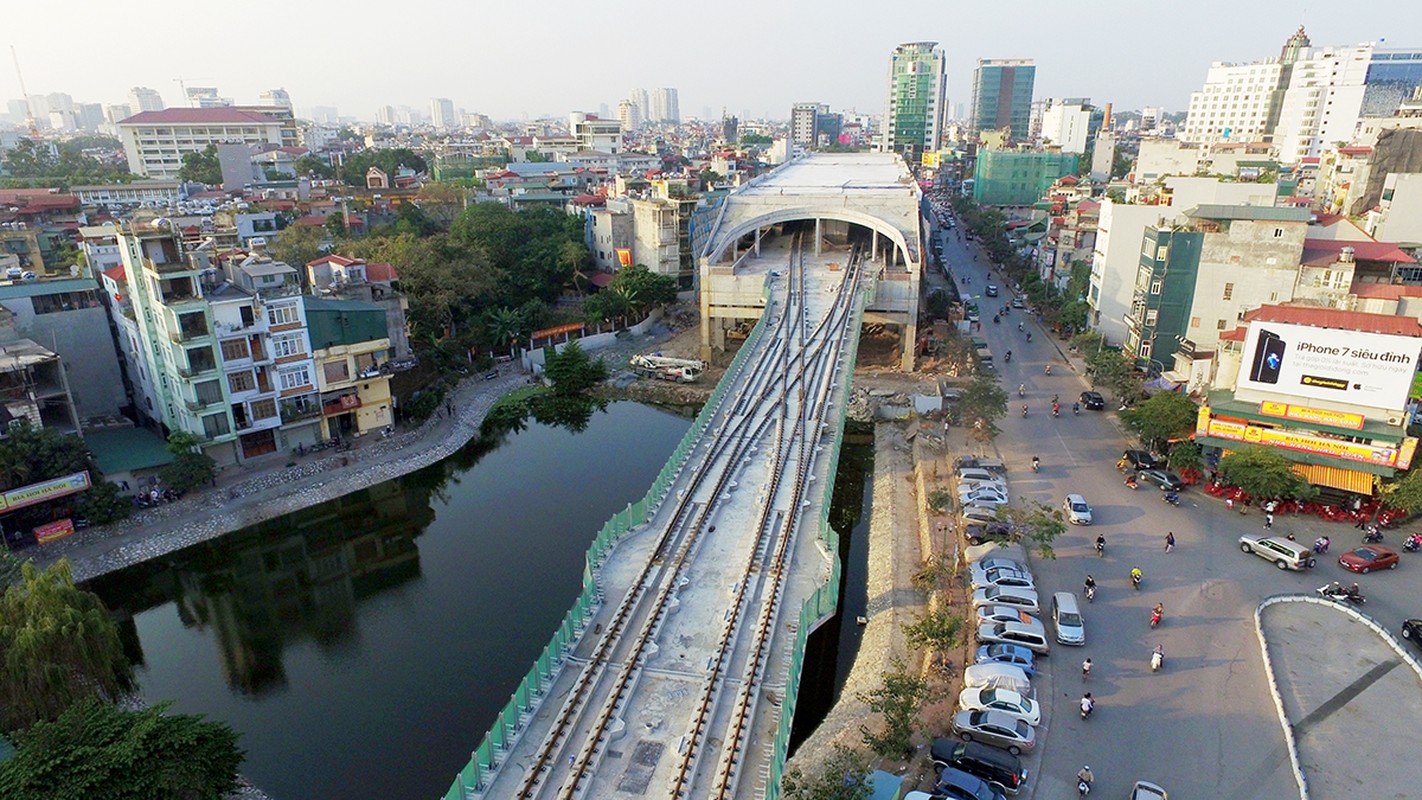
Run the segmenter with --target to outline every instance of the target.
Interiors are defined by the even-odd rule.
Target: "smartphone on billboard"
[[[1251,381],[1260,383],[1277,384],[1287,343],[1272,331],[1261,329],[1257,341],[1250,376]]]

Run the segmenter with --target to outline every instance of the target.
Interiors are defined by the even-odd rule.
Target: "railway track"
[[[806,316],[804,240],[797,236],[790,250],[784,308],[766,305],[775,325],[755,345],[762,351],[743,361],[735,380],[744,377],[746,387],[730,403],[699,459],[695,449],[684,468],[691,470],[674,502],[668,522],[650,558],[613,614],[587,663],[583,666],[520,783],[518,798],[555,796],[567,800],[581,796],[652,653],[656,637],[687,577],[702,535],[716,531],[712,521],[735,478],[769,434],[773,434],[770,479],[761,500],[753,545],[708,671],[694,717],[680,748],[671,796],[685,796],[713,718],[747,619],[755,617],[754,635],[745,649],[745,662],[717,769],[717,797],[731,792],[768,649],[783,588],[784,571],[827,402],[834,365],[842,352],[859,279],[859,250],[852,255],[830,310],[812,331]],[[788,512],[775,513],[781,494],[789,495]],[[704,504],[695,500],[709,486]]]

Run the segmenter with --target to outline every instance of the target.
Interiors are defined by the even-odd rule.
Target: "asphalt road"
[[[1028,322],[1032,343],[1016,327],[1028,315],[1019,309],[995,326],[991,314],[1013,295],[1006,284],[999,299],[981,296],[988,279],[981,254],[975,263],[966,244],[946,230],[944,253],[961,289],[975,296],[984,316],[980,334],[991,344],[1003,386],[1012,396],[996,445],[1008,466],[1014,503],[1032,499],[1058,507],[1067,493],[1082,493],[1094,509],[1095,525],[1071,528],[1056,544],[1056,559],[1036,558],[1033,566],[1044,607],[1052,591],[1074,590],[1083,604],[1088,639],[1084,647],[1055,646],[1036,687],[1048,717],[1039,730],[1038,752],[1028,758],[1033,798],[1074,797],[1075,773],[1088,763],[1096,775],[1095,795],[1124,798],[1136,779],[1154,780],[1179,798],[1284,798],[1297,796],[1251,617],[1258,602],[1275,593],[1310,592],[1328,580],[1358,579],[1370,601],[1364,610],[1395,631],[1401,619],[1422,611],[1414,605],[1422,556],[1405,555],[1400,569],[1356,578],[1336,564],[1336,554],[1358,541],[1351,527],[1280,519],[1275,531],[1295,529],[1298,540],[1308,542],[1324,530],[1334,538],[1333,552],[1311,572],[1286,572],[1238,549],[1237,536],[1263,526],[1261,514],[1242,516],[1195,488],[1184,491],[1180,508],[1164,503],[1155,487],[1127,488],[1114,466],[1127,442],[1112,422],[1113,411],[1071,413],[1070,405],[1089,384],[1063,360],[1048,332]],[[1084,691],[1092,691],[1097,703],[1092,719],[1080,720],[1078,705]],[[1165,647],[1165,667],[1151,674],[1148,659],[1156,643]],[[1086,606],[1081,589],[1087,573],[1099,583],[1095,602]],[[1149,628],[1150,608],[1163,602],[1165,619],[1158,629]],[[1144,571],[1143,589],[1132,590],[1128,574],[1135,565]],[[1105,558],[1097,558],[1091,544],[1099,532],[1107,539]],[[1086,656],[1094,660],[1090,682],[1082,682],[1079,665]],[[1063,416],[1051,418],[1052,394],[1062,397]],[[1175,532],[1175,551],[1164,553],[1166,531]],[[1031,473],[1031,456],[1041,457],[1041,472]],[[1389,544],[1399,545],[1402,537],[1389,533]],[[1007,349],[1014,351],[1011,364],[1002,362]],[[1016,397],[1020,384],[1026,385],[1026,399]]]

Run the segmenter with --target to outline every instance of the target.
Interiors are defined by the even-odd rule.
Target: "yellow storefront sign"
[[[1259,414],[1263,415],[1277,417],[1306,423],[1359,430],[1363,428],[1365,420],[1363,415],[1314,408],[1270,401],[1265,401],[1260,404]]]
[[[924,152],[921,157],[921,162],[922,166],[933,168],[939,167],[941,162],[941,154],[937,152]]]
[[[1342,441],[1301,433],[1212,419],[1208,424],[1206,435],[1230,440],[1276,447],[1382,466],[1398,466],[1400,452],[1394,447]]]

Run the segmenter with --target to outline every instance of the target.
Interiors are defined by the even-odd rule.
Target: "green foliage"
[[[181,166],[178,173],[179,180],[186,181],[193,181],[209,185],[218,185],[222,183],[222,172],[215,144],[208,144],[204,150],[186,153],[182,157]]]
[[[202,451],[198,438],[189,432],[178,430],[169,435],[166,447],[168,451],[174,455],[174,460],[160,469],[160,478],[165,485],[180,492],[186,492],[200,487],[214,480],[216,473],[215,461]]]
[[[22,560],[9,551],[8,547],[0,546],[0,594],[4,593],[7,588],[18,583],[22,576],[22,567],[28,560]]]
[[[132,501],[121,493],[118,486],[112,482],[102,478],[93,479],[91,473],[91,489],[80,494],[74,500],[74,512],[95,524],[104,525],[126,518],[133,510]]]
[[[1001,507],[998,514],[1013,524],[1015,532],[1021,536],[1024,542],[1035,546],[1040,554],[1046,558],[1055,558],[1054,543],[1056,539],[1066,532],[1068,527],[1061,510],[1032,500],[1025,505]]]
[[[928,292],[925,301],[925,309],[930,319],[946,319],[951,308],[952,300],[946,291],[940,287],[936,287]]]
[[[43,570],[28,562],[22,568],[21,581],[0,595],[0,731],[13,732],[43,720],[54,719],[76,701],[92,696],[111,701],[132,687],[132,671],[121,645],[117,628],[97,596],[74,585],[68,561],[63,559]]]
[[[961,645],[964,619],[950,609],[943,603],[935,610],[927,610],[916,618],[914,622],[904,628],[905,635],[909,643],[915,647],[923,648],[938,652],[947,651]]]
[[[1422,471],[1414,468],[1399,477],[1385,483],[1381,486],[1380,493],[1385,503],[1389,506],[1406,512],[1410,514],[1415,514],[1422,510]]]
[[[773,143],[773,137],[752,132],[739,132],[738,139],[740,145],[767,145]]]
[[[859,725],[862,741],[876,753],[885,758],[901,759],[911,753],[915,719],[921,705],[932,696],[926,680],[908,672],[902,660],[894,657],[889,671],[884,674],[882,686],[866,693],[861,693],[859,699],[867,705],[870,712],[883,718],[878,730],[866,724]]]
[[[1104,336],[1098,332],[1092,331],[1084,331],[1073,336],[1070,343],[1072,347],[1075,351],[1089,355],[1103,349],[1104,341]]]
[[[332,213],[325,218],[323,227],[327,236],[338,239],[347,236],[347,229],[344,219],[344,215],[339,213]]]
[[[1163,452],[1167,442],[1185,436],[1195,428],[1199,407],[1183,392],[1161,391],[1142,402],[1133,409],[1121,413],[1123,421],[1137,433],[1151,451]]]
[[[1232,452],[1220,460],[1219,472],[1226,482],[1240,488],[1252,497],[1267,498],[1289,498],[1306,499],[1316,491],[1305,479],[1293,470],[1293,463],[1274,449],[1250,444]]]
[[[1188,470],[1199,471],[1203,463],[1203,452],[1201,446],[1196,442],[1188,439],[1177,442],[1170,448],[1167,459],[1168,466],[1177,472]]]
[[[131,712],[88,698],[67,709],[54,722],[42,722],[17,735],[17,754],[0,765],[0,796],[11,798],[83,798],[87,800],[150,800],[154,798],[182,798],[186,800],[220,800],[237,786],[237,771],[244,756],[237,743],[237,734],[224,723],[204,721],[201,716],[164,714],[165,706]]]
[[[50,428],[36,428],[25,422],[13,426],[6,438],[0,441],[0,491],[51,479],[86,470],[90,471],[91,489],[82,493],[34,505],[11,513],[5,522],[11,530],[24,529],[67,516],[75,511],[101,524],[125,517],[132,508],[118,496],[116,487],[104,479],[92,461],[82,440],[76,436],[60,433]]]
[[[930,509],[940,513],[948,508],[953,498],[952,493],[942,487],[938,487],[929,492],[927,498],[927,503]]]
[[[1107,348],[1086,353],[1085,358],[1087,375],[1091,378],[1093,386],[1107,389],[1123,401],[1128,401],[1138,394],[1143,380],[1135,367],[1134,360],[1120,351]]]
[[[272,246],[272,254],[275,259],[286,263],[303,272],[305,265],[322,257],[321,245],[325,242],[327,235],[324,229],[306,225],[292,225],[283,229],[278,233]]]
[[[803,774],[797,767],[791,767],[782,778],[783,797],[787,800],[865,800],[870,796],[871,788],[869,782],[871,767],[867,754],[836,745],[825,763],[810,775]]]
[[[294,166],[299,176],[314,176],[323,179],[333,179],[336,175],[336,170],[324,159],[311,155],[306,155],[295,160]]]
[[[607,379],[607,367],[602,361],[592,358],[575,341],[570,343],[559,353],[548,350],[546,358],[545,373],[552,386],[552,392],[555,396],[568,397],[584,394]]]
[[[995,423],[1006,414],[1008,398],[1008,393],[992,379],[980,376],[974,379],[963,391],[962,396],[957,405],[962,423],[974,430],[974,435],[984,442],[992,438],[1000,431]]]
[[[70,184],[125,182],[133,180],[135,176],[116,164],[105,163],[83,153],[84,148],[106,146],[118,149],[122,146],[115,140],[97,137],[81,137],[57,144],[57,152],[51,150],[49,144],[22,137],[13,148],[4,154],[3,165],[5,174],[13,178]]]
[[[376,166],[383,170],[392,180],[401,167],[408,167],[418,173],[428,173],[428,166],[424,158],[407,148],[392,148],[377,150],[367,150],[348,155],[341,166],[339,172],[340,177],[347,183],[354,186],[366,186],[366,173],[371,166]]]

